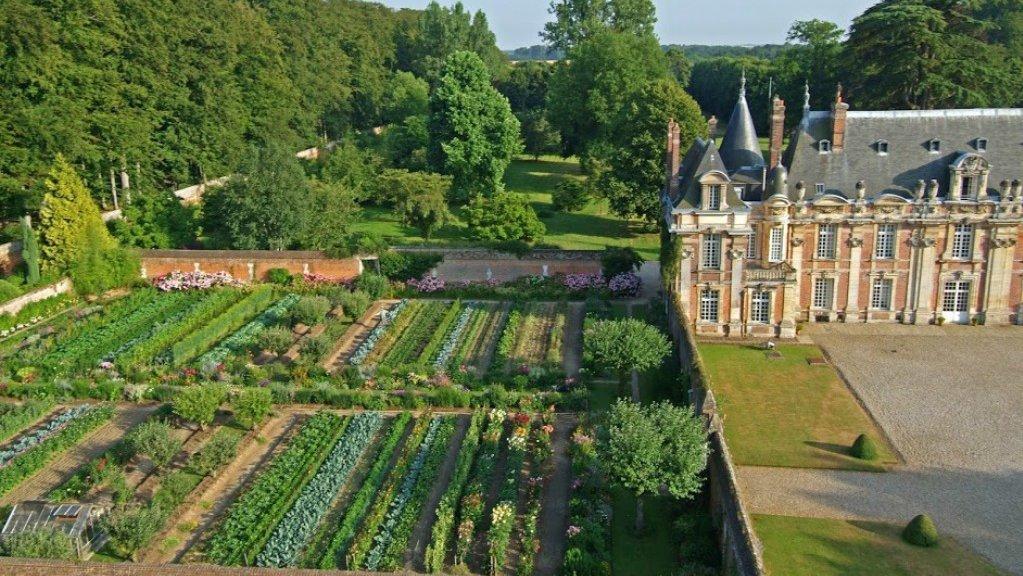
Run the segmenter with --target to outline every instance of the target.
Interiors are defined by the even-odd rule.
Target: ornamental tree
[[[40,257],[38,241],[35,233],[31,226],[31,219],[28,215],[21,219],[22,239],[22,257],[26,265],[27,271],[27,283],[31,285],[37,283],[40,279]]]
[[[465,209],[468,226],[477,238],[486,241],[520,241],[531,242],[537,240],[546,232],[546,228],[539,218],[526,197],[516,193],[502,192],[490,198],[476,197]]]
[[[184,388],[176,395],[172,402],[173,413],[187,421],[197,424],[202,429],[213,422],[217,410],[226,397],[227,391],[224,386],[216,384],[206,384]]]
[[[508,100],[492,86],[489,71],[481,58],[472,52],[460,51],[447,57],[438,82],[430,101],[429,138],[428,158],[433,170],[453,176],[453,197],[463,201],[479,195],[493,196],[500,188],[504,173],[514,156],[520,149],[519,134],[520,124],[512,113]]]
[[[116,243],[103,224],[101,213],[75,169],[59,154],[45,184],[47,189],[40,210],[40,224],[41,250],[44,268],[51,268],[64,271],[79,259],[86,243],[86,237],[91,232],[97,235],[94,239],[101,249],[114,248]]]
[[[169,463],[182,447],[182,441],[173,436],[171,426],[162,421],[148,421],[139,425],[129,434],[127,441],[133,452],[148,457],[158,470]]]
[[[403,189],[397,193],[397,207],[404,224],[417,228],[426,240],[431,239],[433,233],[448,223],[452,221],[453,217],[447,205],[447,194],[451,187],[451,178],[437,174],[423,173],[408,174],[415,179],[415,184]]]
[[[702,421],[689,407],[681,407],[665,402],[644,406],[621,398],[611,407],[606,436],[598,447],[605,470],[613,484],[631,491],[636,497],[636,532],[644,531],[643,495],[659,493],[662,488],[673,497],[680,499],[688,498],[699,492],[702,484],[701,474],[706,467],[708,455],[707,431]]]
[[[654,326],[639,320],[631,318],[618,320],[603,320],[594,322],[587,327],[584,334],[584,353],[587,359],[591,361],[601,370],[612,371],[618,375],[620,385],[624,387],[626,380],[633,369],[641,372],[659,365],[670,353],[670,344],[666,336]]]

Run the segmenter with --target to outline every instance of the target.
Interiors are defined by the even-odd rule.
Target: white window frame
[[[754,290],[751,295],[750,303],[750,322],[756,324],[770,324],[772,315],[771,296],[771,292],[767,290]]]
[[[825,194],[826,190],[826,186],[825,183],[816,183],[815,188],[815,193],[819,196]]]
[[[871,285],[870,307],[872,310],[891,311],[893,306],[894,298],[894,279],[890,278],[879,277],[873,279]]]
[[[977,152],[983,153],[987,151],[989,140],[986,138],[981,137],[976,140],[976,148]]]
[[[818,234],[816,252],[817,259],[824,260],[833,260],[837,259],[837,242],[838,230],[837,225],[829,223],[827,224],[818,224]]]
[[[896,256],[896,248],[897,226],[894,224],[879,224],[875,236],[874,258],[878,260],[893,260]]]
[[[719,185],[712,185],[708,187],[708,210],[721,210],[722,191],[722,187]]]
[[[825,139],[818,142],[818,148],[820,154],[830,154],[832,150],[832,145],[831,141]]]
[[[759,256],[758,235],[758,231],[755,225],[749,238],[747,254],[747,259],[752,260],[757,260]]]
[[[702,257],[702,267],[706,269],[721,270],[722,257],[722,234],[712,234],[708,233],[703,236],[701,255]]]
[[[942,311],[956,313],[969,313],[971,310],[971,304],[973,292],[973,282],[970,278],[960,280],[946,280],[943,282],[942,299]]]
[[[720,307],[720,291],[715,289],[703,289],[700,293],[700,298],[699,317],[701,322],[716,323],[719,321]]]
[[[782,262],[786,259],[785,242],[785,228],[780,226],[771,227],[769,239],[769,262]]]
[[[953,231],[952,243],[950,253],[951,258],[955,260],[971,260],[973,256],[973,247],[975,232],[975,226],[972,224],[955,224]]]
[[[933,139],[928,142],[928,151],[932,154],[940,154],[941,150],[941,141],[937,139]]]
[[[835,289],[835,278],[820,277],[814,278],[812,300],[811,304],[813,309],[818,310],[827,310],[829,311],[834,309]]]

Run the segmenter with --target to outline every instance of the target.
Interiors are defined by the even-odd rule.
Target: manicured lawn
[[[658,259],[659,241],[657,234],[645,232],[641,223],[625,221],[610,213],[605,200],[594,200],[580,212],[566,213],[555,211],[552,204],[551,194],[558,184],[568,179],[582,179],[578,163],[575,159],[563,159],[559,157],[543,157],[538,161],[523,157],[512,162],[505,176],[506,187],[510,191],[528,195],[534,207],[547,227],[547,234],[541,243],[566,249],[585,249],[600,250],[608,246],[630,246],[636,249],[647,259]],[[417,230],[404,226],[390,209],[367,207],[363,212],[362,220],[355,226],[356,231],[377,233],[395,244],[428,244]],[[455,209],[456,220],[436,233],[429,243],[441,247],[473,244],[460,209]]]
[[[936,576],[940,575],[973,576],[996,576],[1003,573],[983,559],[948,537],[944,537],[936,548],[919,548],[903,542],[900,536],[903,527],[886,523],[788,517],[784,516],[753,516],[755,528],[764,546],[765,563],[770,576]]]
[[[807,359],[823,357],[822,353],[816,346],[780,345],[777,349],[782,357],[770,359],[764,350],[751,346],[703,343],[699,348],[711,381],[711,386],[725,420],[725,434],[736,462],[742,465],[750,465],[883,471],[886,463],[895,463],[882,435],[830,365],[810,366]],[[863,461],[848,455],[848,448],[861,432],[872,436],[881,449],[882,455],[878,462]]]
[[[648,496],[644,498],[644,507],[646,530],[642,536],[637,536],[635,529],[635,496],[625,490],[617,489],[613,491],[612,565],[614,576],[671,576],[677,573],[679,567],[672,538],[672,504],[667,498]]]

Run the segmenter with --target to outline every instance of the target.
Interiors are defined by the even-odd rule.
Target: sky
[[[749,45],[785,42],[786,31],[794,21],[818,18],[836,22],[845,27],[876,0],[656,0],[658,14],[657,32],[663,44]],[[492,30],[496,33],[499,46],[503,49],[512,49],[541,43],[538,33],[548,19],[547,8],[550,0],[463,0],[463,4],[473,11],[481,9],[486,13]],[[376,0],[393,7],[424,8],[430,0]],[[443,5],[453,4],[455,0],[440,0]]]

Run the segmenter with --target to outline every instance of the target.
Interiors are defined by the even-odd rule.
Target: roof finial
[[[745,98],[746,94],[746,76],[745,67],[743,67],[741,77],[740,94],[740,98]]]
[[[838,83],[837,88],[836,99],[836,103],[842,103],[843,101],[843,87],[841,83]]]
[[[804,89],[804,110],[809,111],[810,107],[810,100],[811,96],[809,83],[806,79]]]

